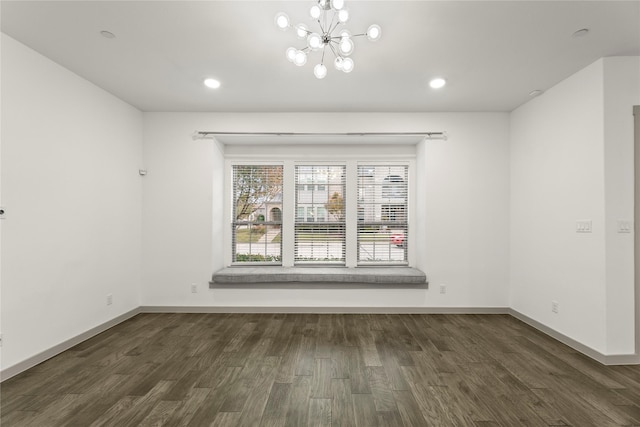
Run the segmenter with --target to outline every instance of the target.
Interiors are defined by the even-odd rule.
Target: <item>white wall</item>
[[[144,113],[144,162],[150,173],[143,180],[143,263],[142,304],[154,306],[277,306],[452,307],[506,307],[508,291],[508,113],[484,114],[230,114]],[[225,226],[221,202],[224,189],[223,167],[225,146],[209,140],[192,141],[191,136],[195,130],[250,132],[359,132],[448,131],[449,141],[427,141],[417,148],[419,203],[417,217],[425,220],[417,228],[420,258],[415,264],[426,272],[432,286],[430,290],[414,289],[207,289],[211,274],[223,266],[223,230]],[[436,289],[440,283],[448,285],[448,294],[440,295]],[[190,283],[198,283],[198,294],[190,293]],[[332,153],[340,152],[340,147],[330,146]]]
[[[635,352],[634,321],[634,234],[617,233],[618,220],[633,221],[634,213],[634,135],[633,106],[640,105],[640,57],[610,57],[603,59],[604,85],[604,131],[606,252],[606,314],[607,351],[611,354],[627,354]]]
[[[633,149],[632,104],[638,100],[637,68],[630,67],[632,61],[604,58],[585,68],[511,113],[511,249],[510,276],[512,308],[565,335],[604,354],[629,354],[634,352],[633,287],[633,234],[616,234],[616,219],[633,219]],[[592,220],[593,233],[576,233],[576,220]],[[552,300],[559,303],[559,313],[551,313]]]
[[[3,34],[2,39],[2,85],[1,90],[2,120],[2,204],[8,213],[2,223],[2,261],[1,312],[3,337],[2,370],[7,368],[139,306],[141,213],[141,186],[138,171],[141,158],[142,119],[139,111]],[[113,305],[106,306],[106,294],[113,294]]]

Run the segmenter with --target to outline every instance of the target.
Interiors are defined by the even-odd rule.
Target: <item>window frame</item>
[[[342,228],[346,232],[347,226],[347,221],[346,214],[343,221],[330,221],[326,208],[304,201],[300,202],[297,198],[301,195],[299,191],[307,192],[311,191],[312,200],[315,193],[324,194],[326,190],[317,190],[318,185],[317,181],[311,184],[302,181],[298,183],[294,182],[294,201],[296,212],[296,219],[291,230],[294,234],[294,266],[316,266],[320,265],[333,266],[345,266],[346,258],[346,234],[342,239],[342,256],[344,256],[344,260],[333,260],[313,261],[301,259],[297,259],[298,244],[304,242],[304,239],[300,240],[295,239],[295,234],[298,227],[305,228],[318,223],[320,227],[332,224],[338,228]],[[340,184],[326,182],[326,189],[330,186],[341,186],[343,199],[348,199],[346,191],[347,170],[345,164],[337,164],[333,162],[313,162],[299,161],[294,164],[294,177],[298,179],[297,168],[342,168],[344,175]],[[305,208],[305,215],[303,221],[298,221],[299,216],[297,214],[299,208]],[[318,210],[322,208],[327,214],[324,221],[319,221]],[[310,191],[308,187],[313,187]],[[343,227],[339,226],[344,223]],[[305,187],[302,189],[297,187]],[[307,206],[310,204],[315,206]]]
[[[276,161],[272,156],[248,155],[225,157],[225,175],[223,205],[224,211],[223,226],[224,266],[250,266],[248,262],[233,263],[232,231],[230,226],[232,219],[232,170],[233,165],[283,166],[282,228],[281,241],[281,263],[277,266],[288,267],[305,267],[312,268],[323,265],[329,268],[333,265],[317,262],[298,264],[294,263],[295,190],[295,165],[345,166],[346,174],[345,206],[346,214],[346,233],[345,264],[332,264],[338,267],[386,267],[399,264],[381,262],[364,265],[358,263],[358,245],[357,240],[358,208],[357,185],[359,165],[383,166],[408,165],[408,198],[407,211],[408,234],[407,263],[400,266],[412,267],[416,265],[415,249],[417,245],[415,233],[417,217],[415,219],[416,203],[415,185],[416,177],[416,164],[414,155],[395,156],[392,160],[384,160],[389,156],[375,155],[364,156],[356,155],[314,156],[294,155],[280,156]],[[215,238],[213,244],[216,245],[220,243]],[[274,264],[263,264],[266,267]]]
[[[251,220],[253,219],[238,220],[235,215],[236,206],[236,175],[235,170],[236,166],[245,168],[256,167],[281,168],[284,172],[284,166],[280,164],[256,164],[252,162],[234,164],[231,167],[231,182],[230,189],[231,217],[228,225],[231,229],[231,256],[233,265],[269,265],[282,266],[282,238],[280,242],[280,260],[270,261],[265,260],[261,261],[233,261],[237,254],[236,250],[238,243],[235,231],[237,226],[248,226],[250,229],[258,224],[266,227],[275,225],[280,227],[280,233],[282,233],[282,227],[283,223],[281,214],[280,221],[276,221],[269,218],[271,212],[267,210],[265,204],[265,212],[262,220]],[[266,245],[269,243],[265,243],[265,258],[267,255]],[[280,191],[282,196],[284,190],[282,187]],[[252,243],[249,241],[249,248],[251,249]],[[259,246],[258,241],[255,246]]]
[[[407,266],[409,249],[414,244],[410,234],[409,221],[411,216],[409,205],[412,198],[409,193],[410,169],[409,164],[376,164],[359,162],[358,171],[358,254],[358,266],[375,266],[384,265]],[[363,251],[375,257],[378,247],[380,252],[385,253],[388,259],[373,259],[361,258]],[[392,169],[403,169],[402,176],[396,175],[388,175],[379,182],[375,181],[384,174],[386,168],[390,174]],[[366,169],[373,168],[373,175],[360,175],[360,168]],[[402,244],[398,245],[392,240],[402,232]],[[362,178],[369,178],[367,185],[361,187]],[[373,191],[373,198],[367,197],[368,189]],[[373,218],[366,220],[367,212],[370,216],[373,212]],[[398,256],[401,251],[402,259],[390,259]],[[376,220],[378,208],[381,216]],[[402,199],[401,204],[392,199]],[[386,183],[395,183],[392,187]],[[378,227],[378,231],[370,233]]]

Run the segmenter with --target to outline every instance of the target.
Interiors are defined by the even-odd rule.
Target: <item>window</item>
[[[233,206],[232,229],[233,263],[254,262],[281,264],[281,243],[282,213],[282,166],[234,165],[233,170]]]
[[[408,231],[407,211],[408,207],[408,188],[407,184],[408,168],[404,165],[397,166],[358,166],[358,264],[379,263],[407,263]]]
[[[387,162],[347,160],[322,163],[313,163],[302,160],[286,159],[276,163],[268,160],[254,164],[240,164],[236,161],[228,161],[228,171],[233,180],[227,204],[232,233],[224,238],[231,240],[230,250],[225,254],[225,263],[234,265],[251,263],[289,266],[320,265],[325,264],[352,267],[360,265],[409,265],[414,259],[409,233],[410,222],[409,177],[411,160]]]
[[[382,197],[387,199],[398,198],[402,198],[406,193],[406,178],[398,175],[388,175],[383,179],[382,190]],[[367,170],[366,173],[370,174],[372,170]],[[375,177],[375,169],[373,173]]]
[[[297,165],[295,169],[295,204],[297,213],[294,230],[295,236],[295,263],[319,262],[341,264],[345,263],[345,206],[344,202],[345,192],[345,166]],[[319,189],[322,184],[323,190]]]

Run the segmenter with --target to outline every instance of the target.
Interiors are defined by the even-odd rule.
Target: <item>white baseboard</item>
[[[321,314],[326,313],[349,314],[509,314],[509,309],[506,307],[334,307],[328,306],[308,307],[282,306],[278,307],[268,306],[140,306],[141,313],[316,313]]]
[[[541,323],[509,307],[508,312],[510,315],[568,346],[604,365],[631,365],[640,364],[640,355],[636,354],[614,355],[606,355],[599,352]]]
[[[120,323],[140,313],[140,306],[116,317],[85,332],[80,334],[24,360],[0,371],[0,382],[4,381],[45,361],[65,351],[98,334],[103,332]]]

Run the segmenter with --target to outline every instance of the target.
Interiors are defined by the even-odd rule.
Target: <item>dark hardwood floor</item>
[[[640,366],[605,367],[506,315],[189,314],[141,314],[1,384],[1,426],[330,426],[595,426],[640,425]]]

